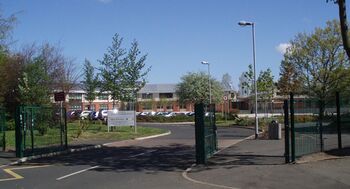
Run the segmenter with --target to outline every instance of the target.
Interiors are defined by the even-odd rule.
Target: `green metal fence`
[[[286,157],[286,161],[287,163],[290,159],[293,163],[297,157],[317,152],[327,151],[335,149],[340,149],[344,146],[350,147],[350,97],[345,94],[337,93],[327,99],[322,101],[318,99],[307,98],[295,100],[292,93],[289,98],[290,116],[285,116],[285,121],[287,132],[288,133],[290,129],[290,135],[286,134],[286,156],[290,156],[292,158]],[[287,107],[285,110],[285,114],[289,115]],[[288,104],[284,106],[288,107]],[[287,119],[290,119],[290,123]]]
[[[207,106],[201,103],[202,104],[196,104],[195,107],[195,123],[196,145],[196,162],[199,164],[205,164],[208,158],[209,158],[218,150],[217,137],[217,130],[215,120],[216,122],[215,113],[215,105],[213,104]]]
[[[49,107],[35,106],[18,106],[16,112],[16,156],[19,157],[35,155],[47,153],[67,149],[67,131],[66,116],[66,112],[64,108]]]
[[[5,111],[1,106],[0,109],[0,150],[5,151],[6,149],[6,126]]]
[[[320,146],[320,122],[317,111],[318,101],[313,99],[304,99],[303,103],[295,104],[294,107],[294,118],[295,140],[295,154],[297,158],[303,155],[320,151],[321,147]]]

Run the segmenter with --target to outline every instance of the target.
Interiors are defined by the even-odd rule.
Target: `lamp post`
[[[211,105],[212,101],[211,87],[210,76],[210,63],[206,61],[202,61],[201,64],[208,65],[208,78],[209,92],[209,102]]]
[[[257,110],[258,112],[257,103],[257,91],[256,74],[256,55],[255,38],[255,24],[256,23],[252,22],[241,21],[237,24],[244,27],[245,26],[252,26],[252,32],[253,50],[253,64],[254,74],[254,78],[253,83],[254,81],[255,99],[255,139],[259,138],[258,137],[258,132],[259,134],[258,127],[258,121]]]

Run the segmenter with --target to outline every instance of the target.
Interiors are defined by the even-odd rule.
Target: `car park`
[[[80,115],[80,119],[84,120],[85,119],[89,119],[89,117],[92,112],[93,111],[86,110],[84,111],[82,111]]]

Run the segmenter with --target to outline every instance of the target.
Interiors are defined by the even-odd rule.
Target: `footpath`
[[[244,188],[242,189],[251,188],[305,188],[350,188],[350,157],[348,153],[340,157],[329,156],[322,154],[317,154],[305,161],[303,163],[289,164],[284,163],[284,140],[262,140],[264,139],[255,140],[250,138],[221,151],[209,160],[208,165],[204,166],[195,166],[185,172],[183,176],[194,183],[210,186],[213,188],[225,188],[229,189]],[[327,156],[320,161],[315,161],[321,156]]]

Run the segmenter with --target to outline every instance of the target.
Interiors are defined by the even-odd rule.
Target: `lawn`
[[[92,122],[86,121],[86,127],[84,131],[81,130],[79,121],[75,121],[77,122],[68,123],[67,127],[68,145],[75,142],[82,140],[111,140],[118,141],[123,140],[134,139],[136,138],[164,133],[167,131],[163,129],[137,126],[137,133],[134,132],[134,127],[125,126],[121,127],[116,127],[111,131],[107,133],[107,126],[99,122]],[[55,128],[49,128],[46,134],[40,135],[38,131],[34,129],[34,147],[42,147],[55,144],[60,144],[60,130]],[[15,149],[15,130],[11,130],[6,132],[6,148],[11,150]],[[27,131],[26,136],[26,140],[27,146],[31,144],[31,133]],[[78,136],[79,132],[81,134]]]

